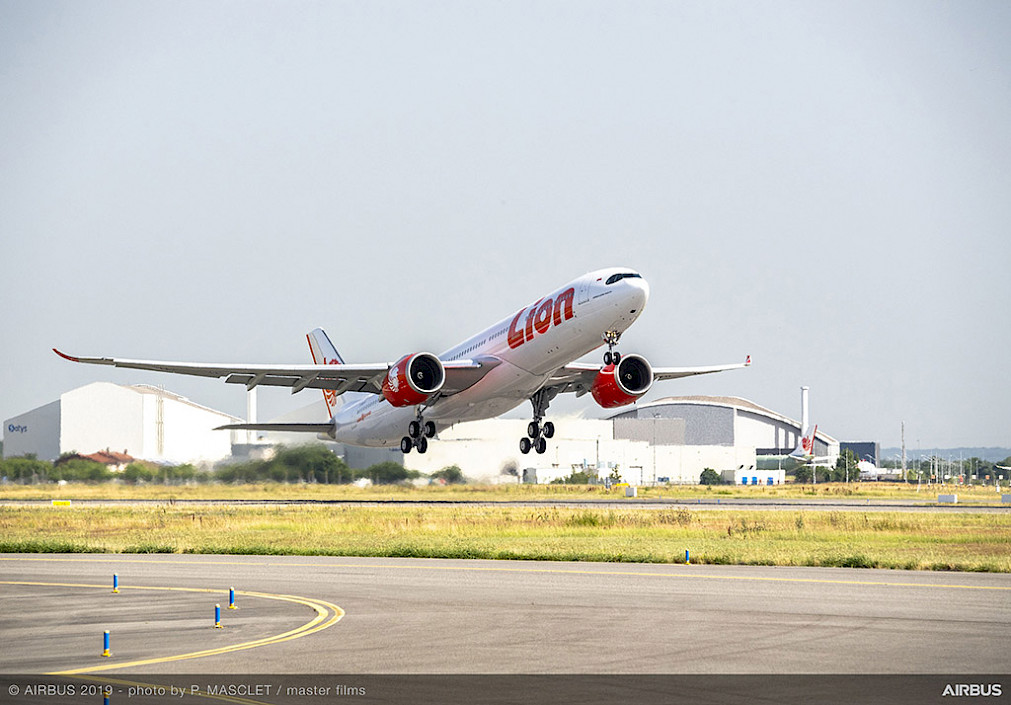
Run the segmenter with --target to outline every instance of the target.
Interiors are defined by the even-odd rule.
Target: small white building
[[[214,462],[230,456],[234,432],[212,430],[218,426],[242,421],[238,418],[200,405],[166,390],[144,385],[126,386],[103,382],[97,382],[64,393],[59,400],[6,420],[4,424],[4,458],[33,454],[40,460],[54,460],[64,453],[76,452],[85,454],[107,449],[124,452],[136,458],[155,462],[188,463]]]
[[[760,470],[750,466],[728,471],[724,471],[721,475],[725,483],[729,484],[753,486],[770,486],[781,485],[785,483],[786,475],[785,471],[781,469],[770,469]]]

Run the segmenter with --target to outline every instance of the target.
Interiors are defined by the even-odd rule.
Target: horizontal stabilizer
[[[325,434],[330,433],[333,429],[335,425],[331,422],[323,423],[258,423],[250,424],[246,423],[232,424],[217,427],[213,430],[253,430],[283,432],[294,432],[321,433]]]

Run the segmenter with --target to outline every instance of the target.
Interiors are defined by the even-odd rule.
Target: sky
[[[1001,0],[789,2],[438,2],[129,2],[0,1],[0,419],[14,417],[93,381],[157,384],[222,411],[245,416],[245,388],[212,380],[70,364],[51,353],[212,362],[308,363],[305,332],[321,325],[348,361],[391,361],[420,350],[441,352],[589,270],[610,266],[632,266],[651,284],[651,300],[620,346],[661,366],[722,364],[754,357],[750,369],[657,384],[645,400],[688,394],[735,395],[799,419],[800,386],[811,387],[811,420],[839,440],[874,440],[895,447],[904,421],[908,447],[1011,446],[1011,322],[1011,4]],[[314,401],[312,393],[263,388],[258,396],[261,421]],[[605,415],[586,397],[555,401],[551,412]]]

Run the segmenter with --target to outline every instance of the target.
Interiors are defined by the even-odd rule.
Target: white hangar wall
[[[3,427],[4,433],[3,456],[7,458],[34,454],[38,459],[51,460],[58,458],[60,454],[60,428],[61,406],[58,400],[6,420]]]
[[[143,406],[142,397],[130,388],[110,383],[98,382],[63,393],[60,399],[61,408],[60,447],[61,453],[72,452],[87,454],[107,448],[139,458],[153,459],[145,456]]]
[[[140,459],[169,463],[213,462],[230,456],[234,432],[212,430],[217,426],[241,421],[233,416],[199,405],[171,392],[148,386],[126,386],[103,382],[97,382],[64,393],[59,400],[5,421],[4,457],[13,457],[33,453],[41,460],[55,460],[62,454],[76,451],[85,454],[107,449],[126,453]],[[11,431],[21,426],[25,431]]]

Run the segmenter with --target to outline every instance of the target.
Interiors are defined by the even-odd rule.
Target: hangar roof
[[[680,396],[668,397],[636,406],[636,410],[642,410],[662,406],[693,405],[715,406],[731,408],[766,417],[773,420],[800,428],[799,421],[783,415],[743,398],[728,396],[698,396]],[[817,436],[820,440],[830,443],[837,443],[837,440],[818,429]],[[627,411],[610,418],[617,418],[629,413]]]
[[[136,385],[116,385],[142,394],[147,394],[161,396],[172,400],[195,408],[204,411],[228,417],[233,420],[238,421],[243,420],[225,412],[221,411],[202,405],[176,393],[157,386],[138,384]]]

